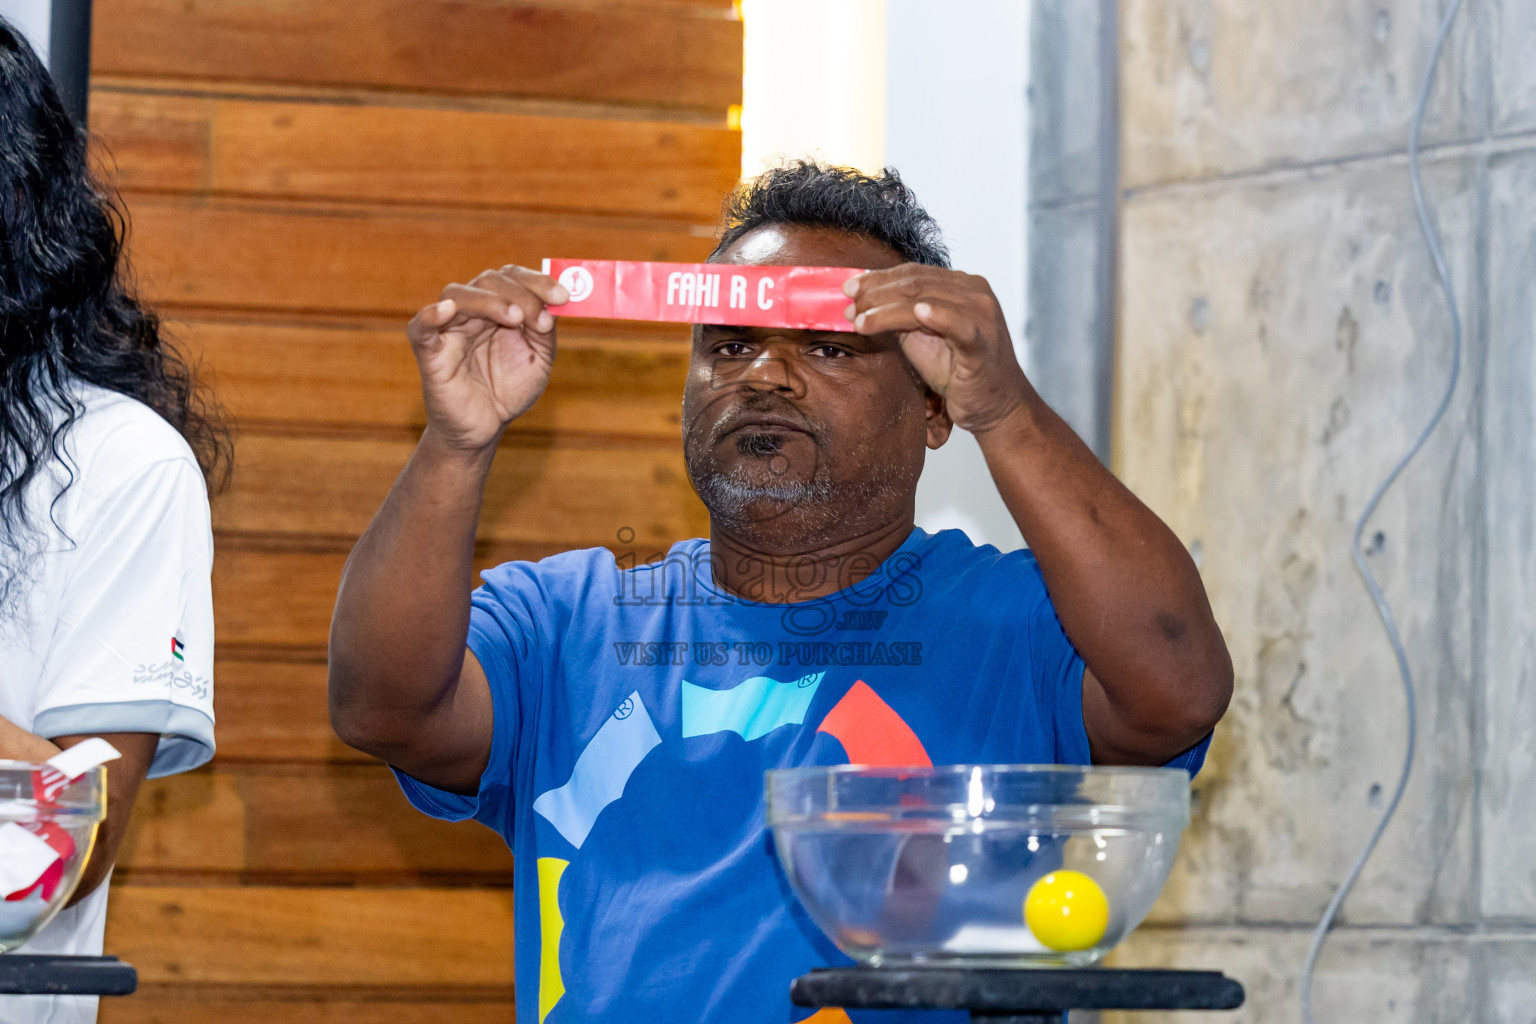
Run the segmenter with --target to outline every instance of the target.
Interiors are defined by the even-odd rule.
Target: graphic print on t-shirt
[[[579,851],[602,810],[621,796],[632,774],[646,755],[662,741],[637,690],[624,699],[578,757],[569,782],[540,796],[532,807]],[[539,993],[539,1019],[541,1023],[565,992],[559,961],[559,943],[565,925],[558,903],[559,882],[569,861],[551,856],[538,858],[541,946]]]
[[[718,690],[683,681],[681,693],[682,737],[689,738],[723,732],[735,732],[747,741],[755,740],[778,728],[802,724],[825,673],[819,671],[789,682],[781,682],[769,676],[753,676],[731,688]]]
[[[833,736],[841,743],[848,758],[848,763],[879,767],[892,766],[931,766],[932,762],[925,748],[909,725],[864,682],[860,679],[825,717],[817,731]]]
[[[533,809],[551,823],[570,844],[578,849],[582,846],[598,815],[606,806],[620,797],[630,777],[643,758],[662,741],[637,690],[625,699],[582,751],[568,782],[539,796],[534,802]]]
[[[625,698],[581,751],[568,781],[536,798],[532,808],[579,852],[604,809],[620,799],[640,763],[663,742],[638,690]],[[684,740],[732,732],[749,743],[782,728],[802,726],[827,672],[821,671],[783,682],[767,675],[756,675],[720,690],[682,680],[679,692],[681,735]],[[838,740],[852,763],[874,766],[932,765],[929,755],[911,727],[865,681],[858,680],[823,718],[816,732]],[[571,862],[560,857],[538,857],[540,916],[539,1024],[543,1023],[566,993],[559,948],[566,920],[559,903],[560,881]]]
[[[791,1006],[787,986],[805,971],[849,963],[793,897],[764,824],[765,770],[838,764],[1089,763],[1081,706],[1083,664],[1061,628],[1032,555],[973,546],[961,533],[913,531],[898,552],[866,579],[816,602],[769,604],[725,596],[713,588],[708,540],[682,540],[654,564],[623,566],[607,548],[568,552],[537,562],[511,562],[486,571],[473,599],[468,645],[487,672],[494,708],[493,752],[474,796],[436,789],[397,772],[403,791],[420,810],[452,821],[473,817],[503,835],[515,857],[518,1024],[614,1019],[629,1024],[803,1024],[807,1011]],[[879,1010],[881,1024],[963,1024],[963,1015]],[[188,661],[203,646],[189,634]]]

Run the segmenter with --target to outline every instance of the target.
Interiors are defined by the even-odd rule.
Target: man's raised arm
[[[1225,712],[1232,692],[1232,663],[1194,562],[1170,529],[1111,474],[1032,388],[1015,356],[1000,306],[984,279],[935,267],[910,264],[853,277],[847,287],[860,333],[897,332],[904,351],[930,388],[942,395],[951,420],[975,433],[1000,493],[1035,556],[1064,631],[1087,664],[1082,686],[1084,723],[1095,763],[1154,765],[1167,762],[1205,737]]]
[[[491,697],[486,675],[467,647],[475,535],[484,486],[505,425],[532,406],[546,386],[555,353],[555,322],[546,306],[567,301],[567,291],[550,277],[522,267],[485,272],[468,285],[448,285],[438,302],[419,311],[407,328],[423,382],[427,427],[413,455],[346,562],[331,626],[328,681],[331,722],[344,742],[383,759],[428,784],[463,793],[475,793],[489,757],[493,724]]]

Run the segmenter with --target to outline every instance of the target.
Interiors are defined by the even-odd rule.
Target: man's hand
[[[867,335],[895,332],[906,355],[928,386],[944,398],[947,414],[955,424],[977,434],[988,432],[1025,404],[1031,388],[1017,359],[1000,306],[985,278],[936,267],[911,263],[888,269],[871,271],[849,279],[844,290],[853,300],[848,312],[858,332]]]
[[[478,275],[469,285],[451,284],[443,290],[440,301],[421,309],[406,328],[420,368],[429,429],[449,448],[474,451],[494,445],[506,425],[533,405],[547,385],[556,349],[555,318],[546,307],[568,302],[568,291],[553,278],[529,269],[510,265]]]

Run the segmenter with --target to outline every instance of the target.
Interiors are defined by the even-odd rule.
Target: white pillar
[[[1027,166],[1030,3],[1026,0],[887,0],[886,156],[944,230],[956,268],[986,277],[1001,304],[1018,358],[1026,367],[1024,343],[1027,302]],[[958,429],[943,448],[929,453],[917,495],[917,522],[927,530],[960,527],[975,541],[1008,550],[1023,546],[1022,538],[994,486],[976,440]]]
[[[1030,0],[744,0],[743,174],[751,175],[786,157],[811,156],[873,172],[888,164],[899,171],[944,230],[957,268],[986,276],[1001,303],[1019,358],[1024,358],[1027,269],[1027,163]],[[1022,546],[1022,539],[993,485],[975,438],[959,430],[941,450],[929,453],[917,497],[918,524],[929,530],[960,527],[975,541],[1008,550]]]
[[[744,64],[742,128],[742,174],[751,175],[787,157],[813,156],[827,162],[872,171],[883,167],[885,120],[885,0],[743,0],[741,8],[744,25]]]

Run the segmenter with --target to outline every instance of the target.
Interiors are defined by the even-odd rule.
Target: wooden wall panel
[[[98,74],[420,90],[448,94],[492,94],[719,110],[739,101],[741,93],[741,25],[719,5],[572,5],[568,8],[492,0],[202,0],[113,0],[95,12],[91,68]]]
[[[332,610],[351,538],[341,537],[310,550],[297,550],[270,534],[251,538],[224,533],[221,537],[212,580],[219,651],[266,651],[270,654],[282,652],[288,657],[323,658]],[[480,544],[475,559],[476,573],[511,560],[535,561],[570,548],[569,544]],[[616,532],[605,545],[599,540],[588,546],[607,546],[634,559],[649,561],[665,552],[661,546],[650,552],[617,542]],[[273,703],[262,707],[274,713],[280,705]],[[224,693],[224,680],[217,680],[216,690]],[[323,702],[323,686],[318,692]]]
[[[424,816],[410,807],[389,770],[382,765],[220,765],[177,779],[149,780],[141,792],[131,827],[118,859],[118,870],[129,883],[149,877],[169,881],[205,875],[310,883],[327,879],[407,882],[450,878],[485,885],[511,884],[511,856],[500,836],[475,822],[447,823]]]
[[[218,544],[213,574],[216,639],[219,648],[256,645],[291,649],[300,648],[322,657],[328,636],[330,618],[346,556],[346,550],[299,551],[258,547],[254,549],[224,541]],[[216,677],[216,690],[222,695],[223,680]],[[278,711],[277,705],[262,710]]]
[[[262,762],[297,763],[309,762],[374,763],[373,759],[343,744],[330,728],[326,694],[326,668],[323,648],[311,651],[307,660],[279,661],[268,651],[248,651],[242,656],[219,655],[215,667],[215,698],[217,757],[219,763]],[[216,596],[216,621],[222,638],[223,622],[217,617],[219,604]],[[226,558],[222,551],[216,561]]]
[[[215,99],[197,95],[138,94],[105,87],[98,81],[93,82],[88,112],[98,170],[120,190],[145,189],[170,192],[197,192],[209,188],[208,167]]]
[[[164,983],[289,986],[452,988],[456,986],[510,990],[513,980],[512,893],[504,889],[406,888],[335,888],[268,886],[152,886],[128,884],[114,888],[107,929],[107,949],[135,965],[145,984]]]
[[[291,101],[275,98],[212,97],[98,87],[92,99],[92,124],[111,149],[122,189],[183,190],[262,197],[459,205],[684,217],[708,224],[719,214],[722,195],[733,185],[740,135],[724,127],[673,122],[543,116],[522,113]]]
[[[469,281],[481,271],[511,263],[537,267],[547,257],[698,261],[713,248],[709,233],[675,223],[476,210],[263,203],[194,197],[128,194],[133,224],[129,247],[146,299],[158,305],[410,316],[437,297],[446,283]]]
[[[514,1024],[515,1008],[512,1000],[444,1000],[392,998],[388,990],[376,993],[377,999],[365,1000],[363,994],[351,993],[344,1000],[333,997],[328,991],[288,993],[259,992],[245,998],[234,998],[219,988],[206,989],[176,985],[147,985],[130,998],[102,1000],[101,1024],[442,1024],[445,1020],[461,1024]]]
[[[324,658],[329,619],[345,555],[410,453],[424,417],[403,323],[447,284],[509,262],[535,265],[546,256],[696,260],[709,252],[721,195],[738,174],[739,136],[723,127],[740,94],[740,24],[726,0],[96,0],[92,110],[101,164],[122,187],[132,226],[129,247],[143,296],[170,320],[170,334],[200,365],[238,425],[234,487],[215,501],[216,706],[219,753],[212,767],[146,785],[114,881],[106,949],[140,968],[141,994],[103,1003],[104,1024],[372,1024],[483,1024],[513,1020],[511,857],[500,838],[476,824],[444,824],[412,811],[384,765],[340,743],[328,725]],[[708,526],[681,464],[679,404],[690,351],[686,327],[565,322],[553,379],[539,404],[508,431],[490,488],[476,555],[479,567],[597,544],[648,557]]]
[[[502,445],[488,483],[480,521],[480,538],[510,543],[589,547],[613,540],[621,528],[632,529],[638,542],[660,544],[707,529],[707,514],[689,484],[678,444],[637,443],[626,447],[562,445],[557,447]],[[245,534],[356,537],[366,526],[414,448],[410,441],[303,438],[247,434],[241,438],[239,469],[231,489],[214,502],[214,529]]]
[[[402,320],[388,330],[331,323],[299,324],[194,320],[170,325],[174,335],[188,353],[201,362],[225,407],[245,427],[333,428],[342,427],[419,431],[425,424],[420,382]],[[578,320],[561,323],[560,349],[548,389],[537,404],[509,427],[511,434],[609,435],[674,442],[680,437],[682,388],[687,374],[689,343],[680,331],[670,338],[658,333],[593,332]]]

